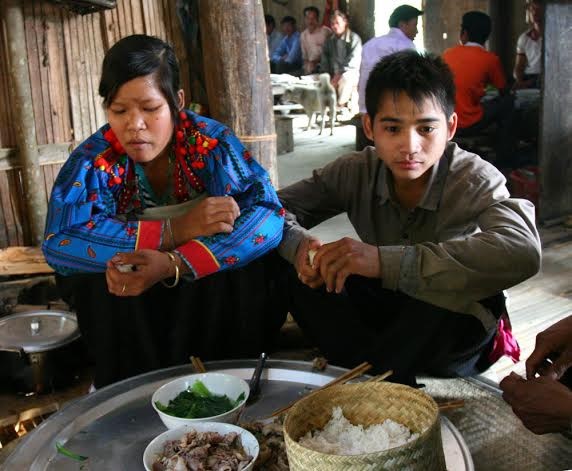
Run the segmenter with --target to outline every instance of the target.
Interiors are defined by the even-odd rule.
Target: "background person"
[[[443,58],[453,73],[456,91],[455,108],[458,118],[457,136],[471,136],[481,133],[493,124],[498,125],[494,141],[496,153],[495,165],[499,168],[512,167],[516,143],[514,125],[514,98],[506,89],[507,83],[499,57],[495,54],[485,49],[485,44],[490,34],[492,25],[490,17],[485,13],[478,11],[471,11],[463,14],[460,37],[461,44],[446,50],[443,54]],[[485,93],[485,89],[493,85],[498,91],[498,97],[481,101]]]
[[[266,32],[267,38],[268,47],[269,59],[271,59],[274,53],[280,44],[283,38],[282,33],[276,29],[276,25],[274,17],[271,15],[266,14],[265,17]]]
[[[302,64],[302,55],[300,43],[300,34],[296,29],[296,20],[290,16],[285,16],[281,21],[281,26],[283,34],[283,38],[277,49],[275,50],[271,60],[271,72],[278,74],[284,74],[300,75]]]
[[[276,318],[279,306],[266,303],[272,298],[276,303],[280,293],[274,291],[272,257],[264,257],[281,239],[283,221],[281,206],[267,174],[226,126],[183,109],[184,94],[179,85],[179,67],[172,47],[157,38],[136,34],[119,40],[105,55],[99,89],[109,122],[74,150],[56,178],[49,202],[43,251],[48,263],[54,268],[63,297],[77,313],[81,333],[95,362],[95,387],[154,369],[188,362],[190,353],[206,359],[255,356],[283,320]],[[187,205],[180,215],[156,220],[142,220],[150,212],[164,212],[178,203]]]
[[[301,34],[301,46],[303,61],[304,74],[310,74],[317,73],[319,69],[320,60],[324,44],[328,37],[332,34],[331,30],[327,27],[319,24],[319,9],[313,6],[309,6],[304,9],[304,19],[306,28]]]
[[[330,26],[333,33],[325,43],[320,61],[320,71],[330,74],[332,86],[336,89],[338,107],[345,108],[346,114],[353,115],[357,107],[357,88],[359,77],[362,44],[359,36],[349,28],[349,21],[347,15],[339,10],[335,10],[330,17]]]
[[[415,49],[414,40],[418,32],[418,18],[424,12],[409,5],[401,5],[394,10],[390,16],[389,21],[390,30],[387,34],[373,38],[366,42],[362,50],[358,89],[359,97],[359,112],[363,114],[367,113],[365,102],[365,89],[369,75],[374,66],[384,57],[392,53],[407,49]]]
[[[516,58],[514,70],[514,77],[516,81],[514,85],[514,89],[531,88],[540,88],[540,77],[542,69],[542,43],[544,12],[544,0],[529,0],[527,4],[527,15],[532,26],[529,30],[521,34],[517,40],[516,53]]]

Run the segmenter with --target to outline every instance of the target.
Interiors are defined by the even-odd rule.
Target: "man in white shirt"
[[[365,89],[369,75],[374,66],[384,57],[395,52],[406,49],[416,49],[413,41],[418,32],[417,26],[418,22],[418,18],[423,12],[409,5],[401,5],[394,10],[389,19],[390,32],[385,35],[373,38],[364,45],[362,50],[360,74],[358,87],[359,99],[359,110],[361,114],[366,114],[365,95]]]
[[[304,19],[306,28],[301,34],[301,44],[304,74],[310,74],[317,73],[324,44],[327,39],[331,34],[331,30],[327,26],[319,25],[319,9],[314,6],[309,6],[304,9]]]
[[[514,70],[514,77],[516,80],[514,87],[515,89],[530,88],[540,88],[539,78],[541,73],[542,47],[543,0],[530,0],[527,4],[527,11],[529,20],[532,24],[532,28],[520,35],[517,41],[516,54],[516,60]]]

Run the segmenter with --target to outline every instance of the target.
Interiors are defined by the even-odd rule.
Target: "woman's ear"
[[[179,111],[183,109],[185,105],[185,100],[184,91],[185,90],[181,89],[177,92],[178,102],[178,107]]]
[[[369,114],[366,113],[362,115],[362,124],[364,133],[366,136],[370,141],[374,141],[373,130],[373,125],[372,120]]]

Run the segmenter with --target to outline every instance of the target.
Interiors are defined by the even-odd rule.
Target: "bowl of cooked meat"
[[[152,440],[146,448],[143,457],[143,461],[146,471],[180,471],[203,470],[247,471],[252,470],[259,452],[259,445],[257,440],[249,431],[232,424],[217,422],[201,422],[167,430]]]
[[[180,377],[165,384],[155,391],[151,400],[153,407],[167,428],[171,429],[200,422],[213,422],[236,423],[249,395],[250,390],[248,384],[243,379],[229,374],[213,372],[208,372]]]

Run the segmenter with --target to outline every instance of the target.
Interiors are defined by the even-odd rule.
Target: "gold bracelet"
[[[174,263],[175,269],[175,279],[173,283],[169,285],[169,284],[164,281],[166,280],[161,280],[161,282],[164,286],[168,288],[172,288],[176,286],[179,282],[180,278],[180,273],[179,268],[177,264],[176,259],[173,253],[166,251],[165,254],[169,257],[170,261]]]
[[[174,234],[172,229],[171,220],[172,219],[168,218],[166,220],[166,228],[170,238],[171,243],[171,247],[169,248],[174,249],[175,247],[175,241]]]

